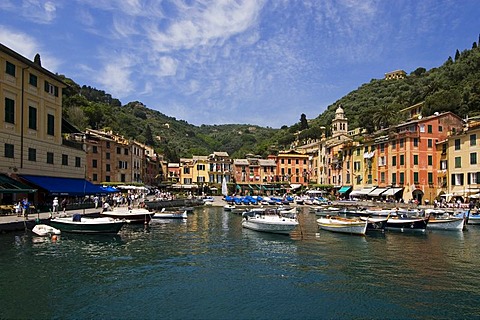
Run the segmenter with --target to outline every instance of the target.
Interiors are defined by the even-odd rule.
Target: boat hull
[[[387,221],[386,229],[396,231],[419,231],[423,232],[426,230],[428,222],[428,218],[404,218],[390,217]]]
[[[79,221],[74,221],[70,218],[54,218],[49,221],[51,226],[60,230],[63,232],[76,233],[96,234],[105,233],[118,233],[125,223],[125,221],[108,218],[83,218]]]
[[[361,235],[365,235],[367,228],[367,221],[349,221],[349,219],[340,220],[336,219],[326,218],[317,219],[317,223],[320,229],[329,231],[333,232],[350,234]]]
[[[61,230],[58,229],[48,225],[42,224],[38,224],[37,226],[36,224],[32,230],[32,232],[39,236],[46,236],[57,235],[61,234]]]
[[[295,229],[298,224],[297,220],[275,216],[270,217],[266,216],[260,216],[258,215],[253,217],[245,217],[242,222],[242,227],[252,230],[270,233],[283,234],[289,234]]]
[[[463,230],[465,225],[465,220],[462,218],[447,218],[445,219],[430,219],[428,223],[427,228],[429,230]]]

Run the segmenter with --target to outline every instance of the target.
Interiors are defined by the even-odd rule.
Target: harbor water
[[[339,234],[317,229],[315,215],[303,208],[299,215],[299,227],[289,236],[259,233],[241,228],[241,217],[217,207],[200,207],[185,222],[176,220],[154,220],[146,231],[143,226],[125,226],[118,235],[81,235],[63,234],[55,241],[34,236],[30,232],[0,234],[0,319],[281,319],[358,318],[381,319],[423,319],[480,318],[480,278],[477,273],[480,266],[480,226],[469,226],[467,231],[428,231],[424,233],[387,232],[364,237]]]

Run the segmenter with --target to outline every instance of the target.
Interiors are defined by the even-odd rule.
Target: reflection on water
[[[147,231],[143,226],[127,225],[116,235],[85,235],[63,234],[56,240],[36,237],[29,233],[0,234],[0,318],[223,318],[312,318],[462,318],[477,317],[480,312],[478,305],[480,281],[475,272],[480,260],[480,226],[470,226],[467,232],[432,231],[420,234],[394,233],[378,233],[362,237],[334,233],[318,229],[315,215],[305,210],[299,213],[299,225],[290,236],[263,233],[241,228],[241,216],[215,208],[201,207],[189,215],[187,220],[153,220]],[[18,301],[28,301],[29,308],[19,308]]]

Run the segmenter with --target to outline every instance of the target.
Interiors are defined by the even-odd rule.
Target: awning
[[[350,194],[350,196],[364,196],[369,194],[373,189],[371,188],[365,188],[363,189],[357,190],[353,190]]]
[[[403,188],[391,188],[389,189],[382,194],[382,195],[387,196],[392,196],[399,192],[403,190]]]
[[[348,192],[352,187],[353,186],[342,186],[339,190],[338,192],[341,194]]]
[[[385,191],[387,191],[388,188],[377,188],[375,189],[368,194],[368,196],[372,196],[377,197],[381,196]]]
[[[303,185],[299,184],[291,184],[290,186],[292,190],[295,190],[301,187]]]
[[[48,191],[50,195],[71,196],[80,196],[106,193],[106,191],[101,187],[93,184],[85,179],[52,177],[44,176],[22,175],[21,176],[23,179],[32,184]]]
[[[26,185],[25,184],[11,178],[4,174],[0,174],[0,193],[33,193],[37,191],[37,190]]]

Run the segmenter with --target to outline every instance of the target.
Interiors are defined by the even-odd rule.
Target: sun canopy
[[[387,196],[392,196],[403,190],[403,188],[391,188],[389,189],[382,194],[382,195]]]
[[[44,176],[22,175],[21,176],[23,179],[32,184],[48,191],[50,195],[69,196],[80,196],[98,194],[105,194],[107,191],[101,187],[93,184],[85,179],[52,177]]]
[[[341,194],[348,192],[352,187],[350,186],[342,186],[339,190],[338,192]]]
[[[384,194],[381,193],[384,193],[389,188],[377,188],[375,189],[368,194],[368,196],[371,196],[378,197]]]
[[[37,190],[26,185],[3,174],[0,174],[0,193],[33,193]]]

